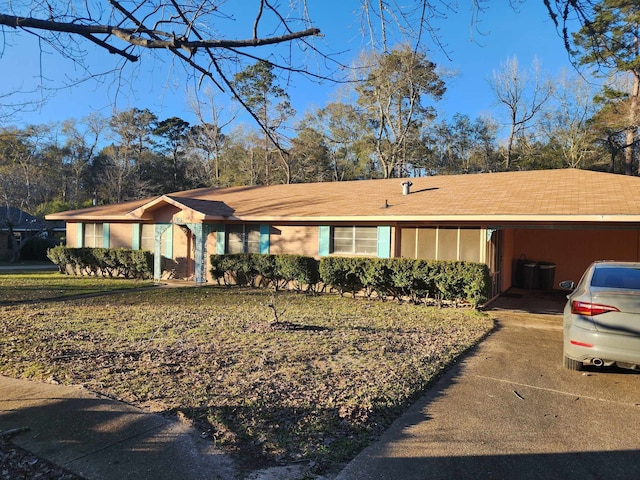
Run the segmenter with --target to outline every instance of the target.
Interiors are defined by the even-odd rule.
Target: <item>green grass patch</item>
[[[443,369],[484,336],[494,325],[487,315],[470,309],[444,309],[326,295],[312,296],[284,292],[276,293],[236,288],[203,287],[199,288],[167,288],[44,304],[27,304],[0,307],[0,337],[4,346],[0,351],[0,374],[83,385],[92,390],[146,408],[185,414],[221,446],[259,461],[285,463],[303,460],[315,461],[320,470],[329,470],[348,460],[380,434],[428,385]]]
[[[67,276],[54,271],[37,273],[31,272],[6,271],[0,273],[0,303],[10,303],[52,299],[57,298],[78,295],[90,294],[152,285],[151,281],[130,280],[82,276]]]

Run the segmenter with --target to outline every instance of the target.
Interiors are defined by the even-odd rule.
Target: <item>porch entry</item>
[[[169,223],[169,224],[155,224],[154,261],[154,281],[160,281],[163,269],[163,243],[162,239],[165,232],[171,232],[172,244],[172,256],[174,263],[174,271],[177,278],[194,279],[196,284],[206,283],[207,251],[207,240],[210,233],[216,229],[214,225],[195,223]],[[177,231],[171,227],[175,226],[179,227]]]
[[[400,227],[399,257],[432,260],[465,261],[487,264],[490,268],[492,284],[492,297],[498,295],[502,290],[503,232],[499,229],[479,227],[460,227],[439,226],[435,227]]]
[[[487,251],[486,229],[475,227],[401,227],[400,232],[400,257],[434,260],[469,261],[474,262],[485,262]]]

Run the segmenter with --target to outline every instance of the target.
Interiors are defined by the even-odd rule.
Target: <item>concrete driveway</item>
[[[640,373],[615,369],[574,372],[562,368],[562,316],[558,313],[563,302],[562,296],[529,299],[528,303],[521,298],[504,296],[489,313],[496,318],[497,329],[459,364],[450,370],[403,416],[388,430],[380,441],[365,450],[337,476],[341,480],[390,479],[451,479],[456,478],[491,479],[640,479]]]

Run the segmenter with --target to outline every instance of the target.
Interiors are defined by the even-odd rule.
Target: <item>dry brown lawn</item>
[[[331,469],[348,460],[377,436],[450,364],[479,340],[494,326],[485,314],[469,309],[446,309],[327,295],[311,295],[220,287],[158,288],[89,298],[0,305],[0,374],[70,384],[81,384],[90,390],[146,408],[185,416],[193,420],[212,441],[255,465],[301,461],[313,462],[320,471]],[[0,277],[0,289],[7,286]]]

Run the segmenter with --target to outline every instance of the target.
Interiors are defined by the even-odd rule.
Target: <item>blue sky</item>
[[[504,61],[515,56],[523,68],[528,68],[536,57],[548,75],[557,76],[564,69],[572,69],[566,52],[541,0],[527,0],[514,11],[508,0],[491,0],[474,29],[471,24],[470,1],[462,0],[458,12],[439,22],[441,38],[447,49],[449,58],[433,45],[426,44],[429,56],[442,69],[455,73],[455,77],[446,79],[447,93],[437,108],[445,118],[461,112],[473,118],[488,113],[499,119],[500,111],[495,104],[488,80]],[[56,91],[38,110],[4,118],[4,123],[20,126],[83,117],[94,111],[109,115],[116,97],[119,110],[134,107],[149,109],[162,119],[177,115],[193,123],[195,119],[189,108],[183,75],[178,68],[170,68],[167,60],[158,59],[144,59],[134,68],[127,68],[120,85],[110,76],[104,84],[89,80],[81,85]],[[22,35],[5,37],[4,49],[0,51],[0,70],[5,73],[0,78],[0,96],[18,88],[27,91],[36,88],[41,70],[51,83],[59,85],[65,77],[79,75],[72,63],[53,53],[42,54],[33,36]],[[324,35],[320,41],[329,51],[343,51],[341,59],[346,62],[359,54],[362,46],[356,9],[361,3],[355,0],[310,0],[311,16]],[[302,79],[294,79],[286,88],[300,117],[309,108],[323,106],[335,98],[338,87],[333,84],[318,85]],[[92,68],[97,71],[108,70],[117,58],[102,51],[93,51],[90,46]],[[216,99],[223,107],[227,100],[223,94],[217,94]],[[249,37],[248,25],[244,32],[239,28],[238,37]],[[12,96],[9,101],[20,101],[20,97]]]

